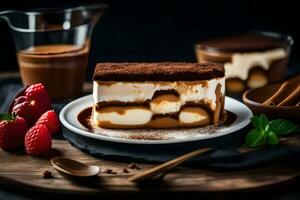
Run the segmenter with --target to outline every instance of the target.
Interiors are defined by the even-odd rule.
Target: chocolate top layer
[[[93,80],[110,81],[129,81],[133,82],[142,81],[186,81],[207,80],[219,77],[224,77],[224,68],[222,64],[204,64],[177,62],[165,62],[161,63],[98,63],[95,68]]]
[[[200,48],[209,50],[213,50],[229,52],[243,52],[260,51],[272,49],[277,48],[286,48],[287,46],[287,42],[282,40],[284,39],[282,38],[276,37],[255,33],[249,33],[240,35],[233,36],[220,38],[203,41],[198,43],[197,47]]]

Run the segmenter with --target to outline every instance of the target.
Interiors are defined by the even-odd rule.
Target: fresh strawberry
[[[30,126],[34,125],[35,123],[42,114],[47,111],[51,109],[51,102],[49,97],[44,87],[41,83],[37,83],[39,84],[35,84],[28,87],[16,96],[16,98],[10,107],[10,112],[13,113],[13,112],[20,116],[24,118]]]
[[[18,104],[20,104],[29,100],[28,99],[26,96],[21,96],[17,97],[14,101],[13,107],[14,106]]]
[[[35,106],[37,110],[35,111],[38,113],[39,117],[44,113],[47,111],[52,109],[51,105],[51,101],[49,96],[45,88],[41,83],[37,83],[30,86],[25,90],[25,94],[28,99],[32,101],[34,101]]]
[[[26,121],[21,117],[14,115],[16,114],[2,113],[4,114],[0,114],[0,147],[4,149],[10,149],[19,147],[24,145],[24,138],[25,134],[28,129],[28,127]]]
[[[42,83],[38,83],[30,86],[25,90],[25,95],[28,99],[33,100],[35,100],[38,104],[43,106],[43,109],[46,109],[43,113],[48,110],[51,109],[51,101],[49,96],[45,88]]]
[[[30,155],[39,155],[45,153],[51,149],[52,141],[52,137],[47,127],[41,124],[37,124],[28,130],[25,136],[25,148],[26,152]]]
[[[58,117],[54,110],[50,110],[46,112],[37,120],[36,124],[40,124],[45,125],[52,134],[57,133],[59,131],[60,125]]]
[[[12,113],[14,113],[19,116],[25,119],[29,126],[32,126],[36,121],[39,117],[39,113],[35,110],[37,110],[35,106],[34,101],[28,101],[27,97],[22,96],[17,99],[16,100],[17,104],[13,106]],[[22,102],[17,100],[21,98],[21,99],[25,101]]]
[[[25,95],[25,90],[29,87],[27,86],[25,87],[24,87],[19,91],[17,93],[14,98],[14,100],[10,105],[8,111],[10,113],[12,113],[13,106],[17,104],[16,99],[18,99],[20,97]]]

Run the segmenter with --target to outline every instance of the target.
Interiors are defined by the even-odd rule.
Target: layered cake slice
[[[95,69],[93,80],[93,102],[94,100],[92,119],[93,123],[97,126],[105,128],[163,128],[186,127],[203,126],[211,124],[217,125],[222,122],[224,115],[225,82],[223,65],[219,64],[174,63],[98,63]]]
[[[293,41],[291,37],[289,36],[268,32],[249,32],[251,33],[246,33],[218,38],[201,41],[195,48],[197,57],[199,63],[215,62],[219,63],[223,63],[226,73],[226,93],[238,94],[250,88],[255,88],[260,87],[269,83],[274,83],[279,82],[284,78],[289,58],[291,47]]]

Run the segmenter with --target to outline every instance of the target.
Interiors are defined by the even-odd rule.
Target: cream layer
[[[212,122],[211,116],[205,109],[198,107],[182,107],[188,103],[198,104],[196,103],[206,104],[213,113],[216,109],[217,90],[217,86],[219,85],[221,93],[220,95],[223,96],[225,91],[225,77],[202,81],[197,81],[157,82],[108,82],[94,81],[94,88],[93,93],[94,103],[93,120],[96,125],[113,127],[114,125],[119,126],[148,126],[153,127],[164,126],[168,127],[172,126],[193,125],[206,125]],[[179,119],[172,119],[167,116],[160,118],[153,118],[154,115],[161,114],[163,115],[177,113]],[[101,106],[96,109],[98,103],[108,103],[110,102],[121,102],[124,106],[115,104],[113,106],[101,107]],[[126,103],[138,103],[142,105],[144,102],[148,102],[150,106],[130,106],[130,104],[126,105]],[[177,94],[169,94],[163,91],[176,90]],[[155,95],[156,91],[163,92],[159,96]],[[161,119],[165,122],[162,124],[158,121]]]
[[[188,81],[166,82],[149,82],[151,81],[143,82],[110,82],[94,81],[93,90],[93,99],[95,104],[99,102],[109,102],[116,101],[124,103],[131,102],[129,103],[138,102],[144,102],[152,100],[152,99],[156,91],[170,90],[174,90],[178,92],[179,96],[177,101],[172,101],[172,103],[164,102],[154,103],[156,102],[151,102],[151,108],[152,112],[159,114],[163,114],[171,112],[178,112],[181,106],[185,105],[188,102],[203,102],[208,103],[211,110],[215,110],[216,106],[216,89],[218,84],[222,85],[221,86],[221,95],[224,95],[225,91],[225,77],[202,81]]]
[[[225,69],[225,74],[226,78],[239,78],[242,80],[247,80],[249,71],[254,67],[257,66],[261,66],[264,70],[268,70],[272,62],[276,60],[282,59],[287,56],[287,54],[285,50],[281,48],[277,48],[279,49],[275,49],[262,52],[240,53],[234,53],[232,56],[232,62],[225,63],[224,67]]]

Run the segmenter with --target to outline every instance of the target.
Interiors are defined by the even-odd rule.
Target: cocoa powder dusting
[[[160,63],[98,63],[95,69],[94,73],[93,80],[110,81],[170,81],[191,81],[208,80],[220,77],[224,77],[225,73],[223,64],[211,63],[202,64],[196,63],[174,62],[162,62]]]

